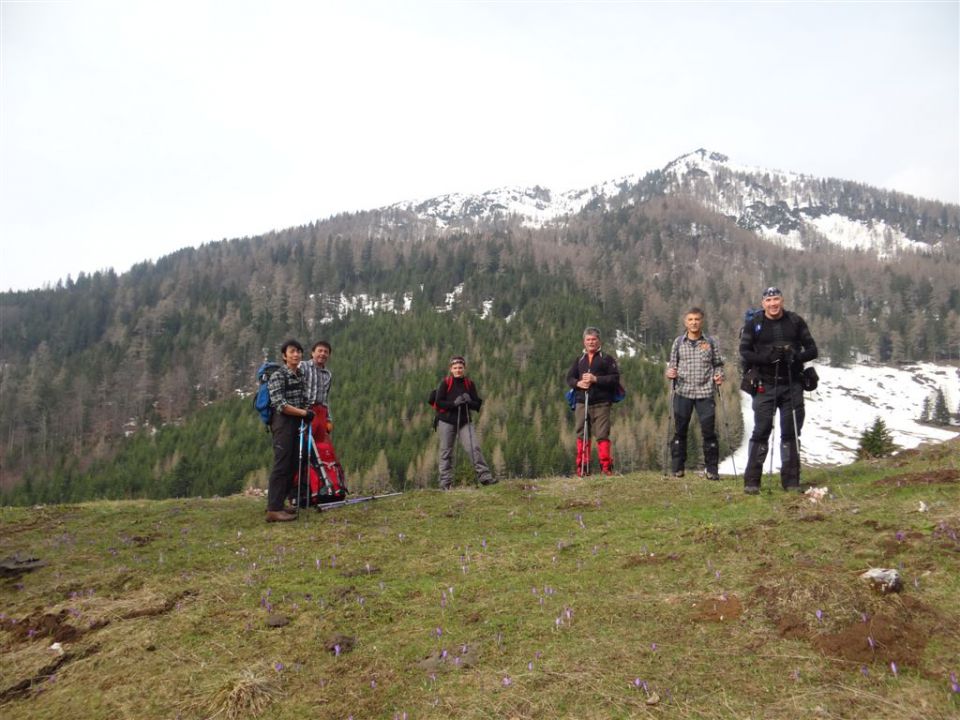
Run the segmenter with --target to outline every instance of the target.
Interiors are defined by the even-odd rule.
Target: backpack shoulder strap
[[[672,348],[672,353],[674,356],[674,361],[677,366],[679,366],[679,352],[680,344],[685,335],[681,334],[675,338]]]

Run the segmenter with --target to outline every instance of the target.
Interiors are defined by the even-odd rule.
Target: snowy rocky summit
[[[425,200],[413,200],[396,203],[388,208],[411,212],[424,220],[433,220],[439,228],[460,227],[468,223],[478,223],[518,216],[524,226],[539,227],[563,221],[566,217],[582,210],[588,204],[596,200],[607,200],[636,185],[637,176],[627,176],[583,189],[555,193],[548,189],[537,186],[531,188],[504,187],[479,194],[452,193]]]
[[[644,200],[655,192],[685,196],[768,240],[793,248],[813,248],[826,242],[844,249],[871,251],[882,257],[895,257],[905,252],[938,252],[938,246],[913,239],[900,227],[872,214],[866,206],[884,205],[892,217],[898,214],[896,194],[838,180],[738,165],[722,154],[700,149],[671,161],[658,172],[626,176],[581,189],[556,192],[544,187],[505,187],[478,194],[453,193],[429,199],[401,201],[382,210],[408,212],[439,230],[467,228],[490,222],[514,220],[527,227],[563,226],[570,217],[590,205],[609,210],[614,200],[627,205]],[[872,197],[869,204],[849,193],[860,192]]]
[[[666,192],[689,195],[710,209],[735,220],[737,224],[769,240],[794,248],[812,247],[825,241],[849,250],[871,250],[883,257],[897,256],[904,251],[932,251],[937,247],[910,239],[902,230],[874,217],[863,217],[863,213],[853,211],[861,202],[844,195],[848,183],[793,173],[741,166],[730,162],[727,156],[701,149],[672,161],[662,171]]]

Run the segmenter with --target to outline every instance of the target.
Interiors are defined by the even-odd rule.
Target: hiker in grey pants
[[[456,437],[467,454],[474,467],[477,479],[481,484],[488,485],[496,482],[482,454],[479,434],[470,417],[471,411],[479,411],[482,404],[475,385],[465,374],[465,359],[461,356],[453,356],[450,361],[450,374],[442,380],[436,391],[435,404],[438,414],[437,430],[440,438],[439,469],[440,476],[439,483],[441,489],[447,490],[452,486],[454,475],[453,461]]]

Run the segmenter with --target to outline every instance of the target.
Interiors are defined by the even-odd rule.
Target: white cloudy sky
[[[846,178],[949,202],[960,202],[960,3],[948,2],[875,3],[325,2],[100,1],[0,2],[0,289],[27,289],[105,267],[126,270],[130,264],[203,242],[247,235],[416,197],[537,183],[561,191],[655,168],[700,146],[726,153],[737,163]]]

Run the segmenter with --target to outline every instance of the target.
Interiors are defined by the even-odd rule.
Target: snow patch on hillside
[[[950,411],[955,411],[960,400],[960,368],[929,363],[920,363],[901,367],[884,367],[865,365],[844,368],[816,365],[820,380],[817,391],[805,395],[806,418],[800,440],[803,465],[828,466],[847,464],[855,459],[860,436],[879,417],[884,420],[896,444],[903,449],[913,448],[925,442],[941,442],[960,435],[960,429],[953,426],[948,428],[922,424],[918,422],[924,400],[939,388],[943,391]],[[748,439],[753,428],[753,416],[750,396],[741,393],[745,440],[732,458],[741,477],[746,463]],[[780,423],[775,426],[773,468],[779,470]],[[733,474],[733,465],[728,457],[721,465],[721,474]],[[769,455],[764,465],[765,472],[769,471],[770,461]]]

